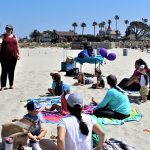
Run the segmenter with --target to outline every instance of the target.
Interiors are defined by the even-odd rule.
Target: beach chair
[[[19,121],[3,124],[2,127],[1,135],[2,141],[2,148],[0,149],[5,149],[5,141],[7,137],[12,137],[13,139],[13,149],[15,149],[19,146],[25,146],[27,145],[28,135],[27,137],[28,132],[31,132],[34,128],[34,122],[31,120],[23,118],[24,119],[19,120]]]

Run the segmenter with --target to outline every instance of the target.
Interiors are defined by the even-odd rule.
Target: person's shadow
[[[41,97],[51,97],[52,95],[48,92],[42,95],[38,95]]]

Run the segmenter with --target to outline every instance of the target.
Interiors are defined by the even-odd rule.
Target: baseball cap
[[[144,69],[145,67],[145,65],[140,65],[140,69]]]
[[[11,24],[9,24],[5,26],[7,27],[5,28],[13,29],[13,26]]]
[[[74,107],[76,105],[81,105],[79,106],[83,107],[83,99],[80,94],[76,93],[74,93],[66,95],[66,99],[68,104],[70,107]]]
[[[42,111],[42,110],[41,106],[36,104],[35,102],[31,101],[27,103],[27,110],[32,111]]]

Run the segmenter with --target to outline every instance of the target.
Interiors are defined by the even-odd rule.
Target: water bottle
[[[32,150],[42,150],[40,147],[38,139],[36,142],[32,143]]]
[[[5,143],[5,150],[13,150],[13,138],[11,137],[7,137]]]

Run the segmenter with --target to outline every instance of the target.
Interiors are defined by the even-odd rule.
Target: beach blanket
[[[103,150],[138,150],[136,148],[129,144],[125,141],[120,139],[111,138],[105,142]]]
[[[30,101],[32,101],[36,104],[35,105],[41,106],[39,107],[51,106],[53,104],[57,104],[61,103],[61,97],[59,96],[53,96],[49,97],[42,97],[34,98],[30,98],[26,100],[21,101],[22,103],[23,101],[25,105],[26,104]]]
[[[125,122],[136,121],[140,121],[140,119],[141,119],[143,115],[139,113],[138,112],[134,107],[131,112],[131,115],[127,118],[122,120],[107,118],[98,118],[103,124],[108,125],[121,125],[125,123]]]
[[[125,122],[134,121],[139,121],[142,117],[143,115],[139,113],[138,112],[134,107],[131,112],[131,115],[127,118],[123,120],[112,119],[108,118],[98,118],[100,122],[101,122],[105,125],[121,125],[125,123]],[[31,100],[35,102],[35,104],[39,106],[40,105],[42,107],[48,106],[52,106],[54,104],[60,104],[61,102],[61,97],[59,96],[55,96],[53,97],[49,97],[35,98],[31,98],[25,101],[28,102],[26,101],[31,101]],[[57,123],[64,117],[66,116],[64,115],[63,115],[55,111],[51,112],[53,111],[42,111],[40,114],[40,118],[43,118],[40,120],[42,120],[47,123]],[[89,114],[93,114],[93,109],[94,111],[95,106],[87,105],[85,105],[82,111],[84,112],[82,113]]]
[[[44,119],[46,123],[58,123],[62,118],[67,116],[68,115],[63,115],[58,112],[54,111],[42,111],[43,119],[43,121]],[[82,112],[83,110],[83,113],[88,114],[93,114],[93,112],[94,106],[87,105],[83,108]]]
[[[125,122],[136,121],[140,121],[141,117],[142,119],[142,114],[138,113],[136,109],[132,109],[131,115],[127,118],[123,120],[112,119],[106,118],[98,118],[98,119],[102,124],[107,125],[121,125],[125,123]],[[45,111],[42,112],[43,118],[44,119],[46,123],[58,123],[62,118],[66,116],[67,115],[63,115],[57,112]],[[87,107],[83,108],[83,113],[88,114],[93,114],[93,112],[94,106],[90,106],[88,105]]]

